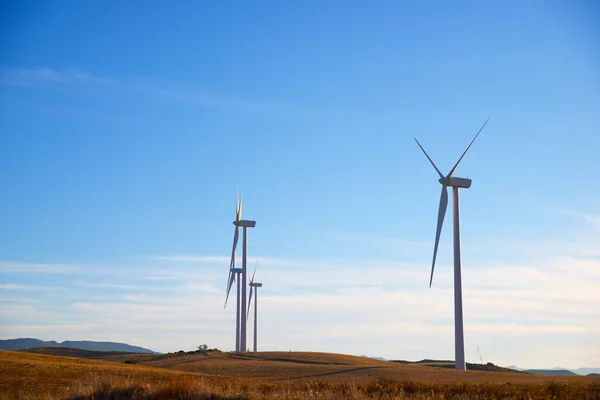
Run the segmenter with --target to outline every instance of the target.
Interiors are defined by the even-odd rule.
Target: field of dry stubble
[[[212,355],[188,354],[161,356],[139,355],[107,357],[113,361],[94,360],[6,351],[0,351],[0,399],[213,399],[217,400],[236,399],[468,399],[600,399],[600,378],[588,377],[546,377],[524,374],[468,371],[460,372],[448,369],[399,364],[359,357],[322,353],[290,353],[282,352],[250,353],[239,355],[224,353]],[[125,364],[124,361],[133,359],[136,364]]]

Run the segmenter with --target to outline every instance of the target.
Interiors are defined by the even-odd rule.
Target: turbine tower
[[[237,287],[236,310],[236,352],[240,352],[240,316],[241,298],[240,293],[241,295],[241,281],[240,276],[242,272],[242,268],[234,268],[233,271],[237,279]]]
[[[252,300],[253,290],[256,292],[254,302],[254,342],[253,351],[257,353],[257,309],[258,287],[262,287],[262,283],[255,283],[254,281],[256,270],[257,265],[256,263],[254,272],[251,281],[249,285],[250,286],[250,290],[248,308],[248,316],[249,314],[250,308]]]
[[[473,143],[477,138],[487,123],[489,119],[485,122],[467,148],[446,177],[443,175],[415,137],[415,140],[440,177],[439,181],[442,186],[433,256],[429,287],[431,287],[440,236],[448,203],[448,195],[447,188],[452,186],[453,200],[453,228],[454,250],[454,297],[455,319],[455,366],[456,370],[466,370],[464,347],[463,320],[461,271],[460,242],[459,203],[459,188],[469,188],[472,180],[463,178],[453,177],[453,174],[461,161]]]

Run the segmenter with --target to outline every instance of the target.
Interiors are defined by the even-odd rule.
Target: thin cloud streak
[[[55,287],[41,286],[28,285],[14,284],[1,284],[0,286],[0,290],[22,291],[31,291],[52,290],[56,289]]]
[[[0,85],[7,86],[34,86],[50,84],[71,84],[75,83],[96,84],[111,84],[116,82],[112,79],[102,78],[93,75],[87,71],[78,69],[57,70],[45,67],[27,69],[25,68],[18,69],[0,68]]]
[[[70,69],[60,70],[44,67],[37,68],[0,68],[0,85],[12,87],[33,87],[45,85],[72,85],[77,84],[101,86],[137,95],[152,96],[170,101],[174,100],[184,103],[202,106],[206,108],[230,110],[242,113],[261,115],[281,119],[311,119],[342,120],[341,116],[330,111],[324,112],[303,109],[283,103],[244,99],[232,94],[225,95],[190,89],[191,83],[179,83],[155,80],[138,80],[128,81],[96,76],[86,70],[78,69]]]
[[[53,274],[69,274],[84,273],[84,271],[81,267],[76,265],[60,264],[27,263],[20,262],[0,261],[0,273],[9,273],[28,274],[32,273]]]

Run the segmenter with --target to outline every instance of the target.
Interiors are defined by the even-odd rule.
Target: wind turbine
[[[238,279],[237,286],[237,295],[236,326],[236,352],[240,352],[240,304],[241,300],[240,295],[240,275],[244,270],[235,267],[236,253],[237,244],[239,237],[239,223],[241,222],[242,212],[242,204],[243,192],[238,204],[238,196],[236,191],[236,219],[234,222],[235,228],[229,271],[228,281],[226,293],[226,298],[224,307],[226,307],[231,288],[236,279],[236,274]]]
[[[254,280],[256,271],[257,263],[256,263],[253,275],[250,284],[249,283],[250,289],[248,307],[248,311],[247,315],[249,315],[250,308],[252,300],[253,288],[256,293],[254,303],[254,342],[253,351],[257,353],[257,309],[258,287],[262,287],[262,283],[255,283]]]
[[[239,236],[239,227],[243,227],[243,244],[242,265],[241,300],[239,310],[241,314],[238,314],[237,319],[239,322],[239,328],[236,332],[239,338],[239,346],[236,346],[236,351],[245,351],[246,347],[246,325],[247,320],[246,301],[247,271],[247,228],[252,228],[256,226],[256,221],[242,220],[242,195],[236,210],[236,219],[233,223],[235,227],[234,238],[229,273],[229,278],[225,305],[226,305],[230,290],[235,280],[235,254],[237,243]],[[237,194],[236,196],[236,204],[237,202]]]
[[[453,174],[461,161],[473,143],[477,138],[489,120],[487,119],[467,148],[450,171],[447,176],[443,175],[415,137],[415,140],[440,177],[439,181],[442,186],[433,256],[429,287],[431,287],[440,236],[448,203],[448,195],[447,188],[452,186],[453,200],[453,228],[454,250],[454,297],[455,319],[455,368],[458,370],[466,370],[465,362],[463,324],[462,294],[461,271],[460,242],[459,205],[459,188],[469,188],[471,185],[471,179],[453,177]]]

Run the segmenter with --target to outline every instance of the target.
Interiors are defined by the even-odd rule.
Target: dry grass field
[[[397,363],[341,354],[306,352],[260,352],[239,354],[223,353],[206,355],[196,354],[175,354],[144,359],[140,359],[139,365],[152,366],[190,372],[248,378],[257,378],[270,381],[317,380],[328,382],[368,382],[381,377],[401,381],[408,380],[423,383],[440,382],[447,383],[508,382],[537,383],[559,378],[560,382],[583,382],[591,379],[586,377],[547,377],[516,372],[508,373],[473,371],[458,371],[446,368],[438,368],[422,365]]]
[[[289,352],[263,352],[238,355],[223,353],[207,355],[197,354],[143,355],[115,355],[108,357],[114,361],[95,360],[7,351],[0,351],[0,399],[220,399],[437,399],[600,399],[600,378],[588,377],[552,377],[513,373],[485,372],[474,371],[460,372],[447,369],[394,363],[338,354]],[[133,358],[137,364],[124,364]]]

